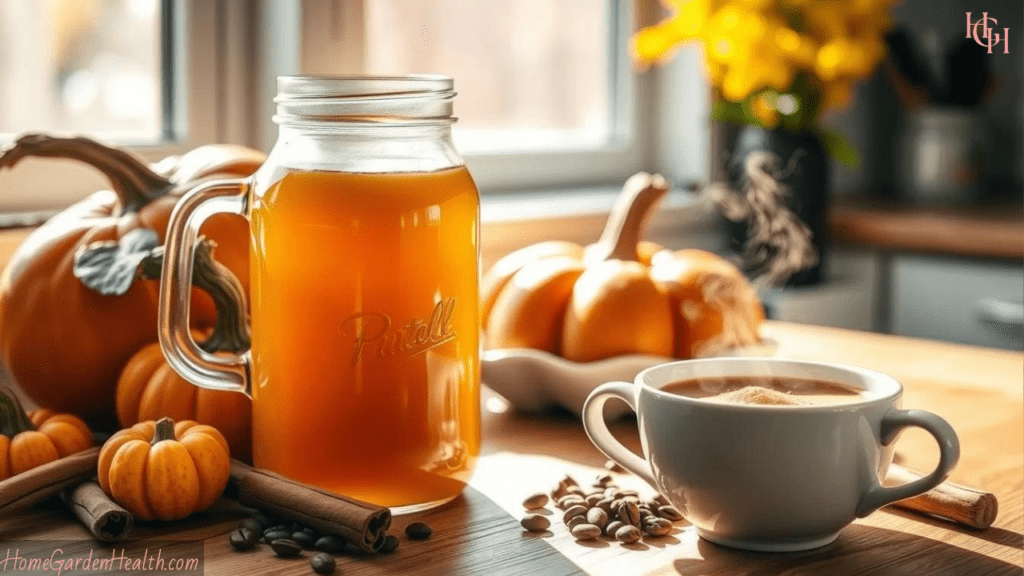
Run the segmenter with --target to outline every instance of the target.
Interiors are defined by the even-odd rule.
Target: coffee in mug
[[[764,377],[709,377],[675,382],[665,385],[664,391],[692,398],[699,398],[707,401],[740,404],[773,405],[778,406],[840,404],[858,401],[871,397],[865,390],[836,383],[813,379],[766,376]]]

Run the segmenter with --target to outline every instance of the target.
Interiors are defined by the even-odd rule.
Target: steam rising
[[[716,183],[707,187],[705,194],[719,209],[725,217],[735,222],[747,220],[749,224],[748,239],[742,256],[745,265],[755,271],[754,284],[760,289],[783,284],[794,274],[815,265],[818,260],[818,253],[811,240],[811,231],[788,207],[789,187],[780,182],[797,168],[797,163],[803,155],[802,151],[794,153],[785,169],[781,169],[781,160],[777,155],[764,151],[755,151],[748,155],[744,163],[743,191],[737,191],[727,183]]]

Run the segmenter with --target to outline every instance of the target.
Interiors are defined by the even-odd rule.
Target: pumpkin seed
[[[678,521],[683,519],[683,515],[673,506],[669,505],[665,505],[658,508],[658,515],[671,521]]]
[[[398,549],[399,541],[397,537],[393,535],[387,535],[384,539],[383,543],[379,549],[378,548],[378,553],[385,554],[391,553]]]
[[[311,567],[315,573],[323,575],[334,573],[336,566],[336,561],[330,554],[322,553],[322,552],[315,555],[311,558]]]
[[[315,549],[321,552],[334,553],[339,553],[343,551],[345,546],[345,541],[340,537],[333,535],[327,535],[321,537],[315,541],[314,546]]]
[[[256,533],[244,528],[240,528],[231,532],[229,536],[229,543],[235,550],[242,551],[252,549],[258,541],[258,533]]]
[[[602,532],[601,528],[592,524],[583,523],[576,526],[571,529],[572,535],[579,540],[592,540],[598,538]]]
[[[524,529],[530,532],[539,532],[546,531],[550,526],[550,521],[546,516],[539,514],[529,514],[524,516],[520,523]]]
[[[264,536],[265,540],[269,543],[277,540],[284,539],[290,539],[292,533],[284,529],[276,529],[264,532]]]
[[[549,501],[548,495],[541,493],[535,493],[526,498],[523,502],[523,507],[526,509],[531,510],[543,508]]]
[[[603,529],[608,521],[608,516],[606,512],[600,508],[595,507],[587,511],[586,518],[588,523]]]
[[[615,538],[622,543],[634,543],[640,540],[642,535],[640,531],[636,526],[630,525],[624,525],[615,532]]]
[[[623,523],[630,525],[635,525],[639,523],[640,519],[640,512],[638,507],[634,502],[626,501],[619,507],[618,516]]]
[[[432,530],[430,526],[422,522],[415,522],[408,525],[405,530],[405,534],[411,539],[418,540],[428,539],[432,534]]]
[[[271,541],[270,545],[275,554],[281,557],[293,557],[302,553],[302,547],[296,542],[287,538],[282,538]]]
[[[313,535],[303,530],[295,532],[291,535],[291,539],[304,548],[312,548],[316,540]]]

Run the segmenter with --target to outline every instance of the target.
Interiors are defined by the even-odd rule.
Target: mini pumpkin
[[[168,418],[163,418],[156,422],[146,421],[115,433],[104,445],[100,452],[98,467],[98,481],[105,493],[140,520],[179,520],[211,506],[222,494],[227,484],[230,471],[230,453],[226,440],[215,428],[188,420],[175,422]]]
[[[737,269],[722,258],[703,251],[667,251],[657,244],[640,240],[643,225],[649,214],[669,190],[663,177],[641,173],[627,180],[599,241],[585,248],[570,242],[552,241],[529,246],[500,259],[484,277],[481,284],[482,320],[487,348],[533,348],[555,353],[573,361],[586,362],[624,354],[641,354],[687,358],[719,352],[726,348],[756,342],[763,313],[755,291]],[[723,325],[731,330],[727,338],[721,338]],[[704,289],[715,285],[715,295]]]
[[[51,410],[37,410],[25,412],[14,393],[7,386],[0,385],[0,481],[7,478],[61,458],[87,449],[93,446],[92,434],[88,426],[76,416],[57,413]]]

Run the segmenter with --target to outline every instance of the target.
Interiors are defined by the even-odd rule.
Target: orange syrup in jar
[[[251,198],[251,279],[252,317],[253,444],[255,465],[345,495],[390,507],[426,508],[457,496],[467,483],[480,449],[478,282],[479,201],[476,187],[464,166],[429,172],[360,173],[293,170]]]

